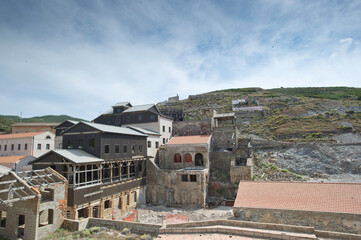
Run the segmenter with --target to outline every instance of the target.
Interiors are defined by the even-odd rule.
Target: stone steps
[[[220,225],[212,225],[214,226],[191,227],[162,228],[158,230],[160,234],[180,234],[203,233],[201,234],[210,233],[219,233],[224,234],[245,236],[250,237],[272,239],[289,239],[295,240],[318,239],[315,234],[309,233],[300,233],[284,231],[277,230],[261,229],[245,227],[241,227]]]

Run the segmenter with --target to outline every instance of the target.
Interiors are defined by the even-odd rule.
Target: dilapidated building
[[[145,203],[145,164],[147,153],[147,135],[128,128],[91,123],[80,122],[61,133],[63,136],[63,149],[55,150],[48,153],[36,159],[33,163],[33,169],[42,169],[46,167],[50,167],[56,170],[68,180],[68,198],[67,217],[73,219],[78,219],[84,217],[94,217],[110,219],[120,219],[139,203],[141,204]]]
[[[0,177],[0,235],[10,239],[17,239],[32,240],[42,238],[56,231],[62,224],[66,214],[67,198],[67,182],[65,178],[51,168],[46,168],[48,169],[27,171],[16,173],[12,171]]]
[[[173,138],[159,150],[159,163],[152,160],[147,161],[147,202],[153,204],[158,205],[158,204],[175,207],[184,206],[194,206],[205,207],[206,203],[210,160],[211,135],[198,135],[196,136],[178,136]]]

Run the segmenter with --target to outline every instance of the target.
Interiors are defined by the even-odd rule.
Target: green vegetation
[[[28,118],[22,118],[21,121],[24,123],[59,123],[63,122],[67,120],[80,121],[84,121],[83,119],[77,118],[72,117],[67,115],[46,115],[44,116]],[[16,116],[14,116],[0,115],[0,132],[5,132],[9,133],[11,128],[12,123],[13,124],[21,122],[20,121],[20,117]]]

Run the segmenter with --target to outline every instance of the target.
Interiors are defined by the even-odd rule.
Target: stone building
[[[55,134],[48,131],[44,132],[38,132],[24,133],[8,134],[0,135],[0,156],[10,156],[25,155],[29,155],[37,157],[53,149],[54,149],[54,144]]]
[[[196,136],[177,136],[173,138],[159,150],[159,162],[157,163],[153,160],[147,160],[147,203],[158,205],[159,204],[174,207],[194,205],[193,206],[206,207],[209,167],[210,165],[211,135],[198,135]]]
[[[85,217],[93,217],[111,219],[120,219],[137,205],[145,203],[145,165],[147,153],[147,135],[141,133],[132,129],[93,123],[80,122],[61,133],[63,136],[63,149],[54,150],[36,159],[33,163],[33,169],[42,169],[49,166],[56,170],[68,180],[68,198],[67,217],[73,219],[77,219]]]
[[[50,168],[41,170],[21,172],[17,174],[11,171],[7,174],[0,177],[0,235],[9,239],[15,239],[34,240],[42,238],[55,232],[62,224],[66,213],[67,197],[67,188],[66,179]]]

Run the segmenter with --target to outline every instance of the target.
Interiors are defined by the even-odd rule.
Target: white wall
[[[38,157],[48,152],[49,151],[54,149],[55,141],[55,134],[52,133],[48,131],[41,134],[34,136],[34,146],[33,155],[34,157]],[[38,145],[40,144],[40,149],[38,149]],[[47,145],[49,145],[49,149],[47,149]],[[47,139],[48,138],[50,139]]]
[[[16,138],[4,139],[0,139],[1,150],[0,151],[0,156],[14,156],[27,155],[31,155],[32,153],[32,137],[29,137],[25,138]],[[14,144],[14,150],[11,150],[11,145]],[[25,150],[25,144],[27,144],[27,150]],[[18,150],[18,146],[20,143],[20,150]],[[5,152],[5,145],[7,145],[7,149]]]

